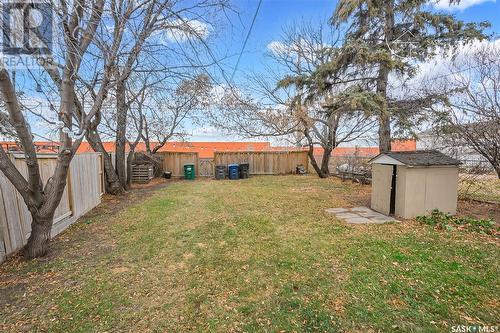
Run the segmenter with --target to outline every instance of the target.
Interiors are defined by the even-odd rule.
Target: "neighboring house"
[[[379,154],[379,147],[336,147],[332,152],[332,158],[339,157],[373,157]],[[391,144],[391,151],[412,151],[416,150],[416,140],[393,140]],[[323,147],[314,147],[314,154],[316,161],[321,162],[323,151]]]
[[[59,149],[59,143],[55,142],[45,141],[37,141],[33,143],[35,146],[36,152],[41,153],[57,153]],[[21,151],[22,149],[19,143],[18,142],[10,141],[0,141],[0,144],[5,151],[15,152],[17,151]]]
[[[204,158],[208,159],[213,158],[216,151],[232,151],[279,151],[283,150],[290,151],[307,151],[307,148],[287,147],[271,146],[270,142],[178,142],[172,141],[165,144],[158,152],[197,152],[200,158]],[[332,157],[360,157],[369,158],[378,155],[379,151],[378,147],[336,147],[332,153]],[[416,149],[416,145],[415,140],[395,140],[392,144],[393,151],[412,151]],[[35,144],[37,151],[43,153],[53,153],[58,151],[59,144],[55,142],[36,141]],[[5,151],[21,151],[20,147],[16,142],[8,141],[0,142]],[[87,141],[83,141],[76,153],[94,152]],[[105,150],[110,153],[115,151],[115,142],[109,141],[103,143]],[[314,157],[320,162],[323,151],[322,147],[314,147]],[[145,144],[140,142],[135,150],[138,152],[145,151]],[[152,146],[156,145],[153,141]]]
[[[332,174],[340,170],[369,169],[367,164],[368,160],[378,155],[379,151],[379,147],[361,147],[358,146],[354,147],[336,147],[332,152],[329,164],[329,169]],[[416,140],[392,140],[391,147],[392,151],[416,151]],[[314,147],[314,157],[318,164],[321,164],[323,152],[324,151],[322,147]]]
[[[469,167],[479,167],[485,169],[493,169],[489,161],[471,147],[461,140],[453,139],[445,134],[438,135],[432,128],[418,134],[417,147],[418,150],[427,150],[432,149],[437,150],[449,156],[459,160],[462,162],[462,166]]]

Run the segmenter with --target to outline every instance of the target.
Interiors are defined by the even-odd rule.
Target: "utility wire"
[[[235,67],[231,76],[230,81],[232,83],[236,72],[238,68],[241,58],[245,48],[250,36],[258,14],[262,1],[263,0],[259,0],[258,5],[254,14],[250,27],[245,39],[241,50],[238,57]]]

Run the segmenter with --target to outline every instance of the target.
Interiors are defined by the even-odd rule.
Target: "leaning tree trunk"
[[[379,117],[379,132],[378,130],[379,138],[379,149],[380,153],[385,152],[391,151],[391,141],[390,116],[385,109]]]
[[[320,178],[326,178],[330,175],[329,174],[325,174],[322,169],[318,164],[314,156],[314,144],[311,136],[310,135],[308,130],[307,129],[304,131],[304,135],[308,141],[308,155],[312,165],[316,172]]]
[[[126,182],[126,188],[127,190],[130,189],[131,185],[132,175],[132,162],[134,161],[135,155],[135,150],[131,148],[127,157],[127,162],[126,160],[127,166],[126,170],[127,175]]]
[[[113,165],[111,157],[105,149],[101,139],[98,133],[94,131],[88,131],[86,137],[89,143],[93,150],[102,154],[104,170],[105,180],[105,187],[106,193],[113,195],[117,195],[123,193],[124,189],[119,180]]]
[[[327,178],[329,174],[325,174],[322,169],[318,164],[314,156],[313,146],[310,146],[308,151],[308,155],[312,165],[314,169],[320,178]]]
[[[390,67],[386,60],[382,60],[379,67],[376,90],[378,95],[385,101],[384,106],[379,115],[379,148],[381,153],[386,152],[391,150],[391,136],[390,119],[391,117],[390,112],[387,108],[387,90]],[[394,0],[390,0],[385,5],[384,29],[385,39],[391,42],[394,36],[394,27],[395,23],[394,10]],[[389,47],[386,45],[386,52],[390,53]]]
[[[48,214],[44,216],[36,214],[32,214],[31,234],[25,247],[24,248],[24,257],[27,259],[31,259],[43,256],[47,254],[50,237],[53,221],[54,212],[52,212],[52,215]]]
[[[58,163],[54,172],[53,176],[49,179],[44,187],[42,199],[39,203],[26,202],[32,217],[31,229],[31,233],[27,243],[24,249],[24,254],[26,259],[31,259],[37,257],[44,256],[47,252],[55,212],[60,202],[67,184],[67,177],[70,165],[74,152],[66,155],[59,154],[58,159]]]
[[[325,178],[329,176],[330,175],[329,164],[330,159],[331,155],[332,149],[326,149],[324,148],[321,165],[321,172],[324,177],[319,176],[322,178]]]
[[[117,109],[116,126],[116,139],[115,137],[116,145],[116,156],[115,162],[116,172],[118,176],[120,182],[123,188],[127,189],[127,174],[125,169],[126,161],[126,155],[125,151],[126,147],[126,133],[127,117],[126,92],[125,83],[123,80],[119,80],[116,85],[116,105]]]
[[[389,111],[387,108],[387,103],[384,103],[384,108],[380,111],[379,120],[379,127],[378,131],[379,137],[379,147],[380,153],[387,152],[391,150],[391,140],[390,117]],[[386,64],[383,64],[379,70],[379,73],[377,85],[377,94],[386,100],[387,95],[387,90],[389,70]]]

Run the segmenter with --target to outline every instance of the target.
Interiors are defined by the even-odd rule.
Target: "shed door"
[[[390,208],[389,213],[390,215],[394,215],[395,211],[396,199],[396,189],[397,171],[397,167],[398,166],[394,165],[392,167],[391,185],[390,204]]]
[[[371,208],[379,212],[387,215],[390,213],[391,191],[391,187],[393,171],[393,165],[376,164],[372,164],[372,187],[371,204]]]

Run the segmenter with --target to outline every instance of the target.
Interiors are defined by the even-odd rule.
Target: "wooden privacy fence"
[[[295,173],[297,165],[301,164],[308,172],[308,155],[306,151],[241,151],[237,152],[215,152],[214,161],[214,165],[225,165],[235,163],[249,163],[249,173],[255,175],[274,175]]]
[[[156,154],[163,156],[163,170],[172,172],[172,177],[180,177],[184,176],[184,164],[194,164],[195,168],[196,176],[199,176],[199,162],[198,153],[194,152],[162,152]]]
[[[98,153],[76,154],[71,162],[66,186],[60,203],[55,212],[51,235],[53,237],[62,231],[101,202],[101,196],[103,189],[102,155]],[[21,196],[7,178],[0,171],[0,262],[4,261],[6,256],[22,248],[26,243],[31,231],[31,216]],[[52,154],[39,154],[38,158],[40,171],[43,182],[46,183],[55,170],[58,155]],[[12,154],[10,157],[17,169],[27,178],[27,171],[23,154]]]

